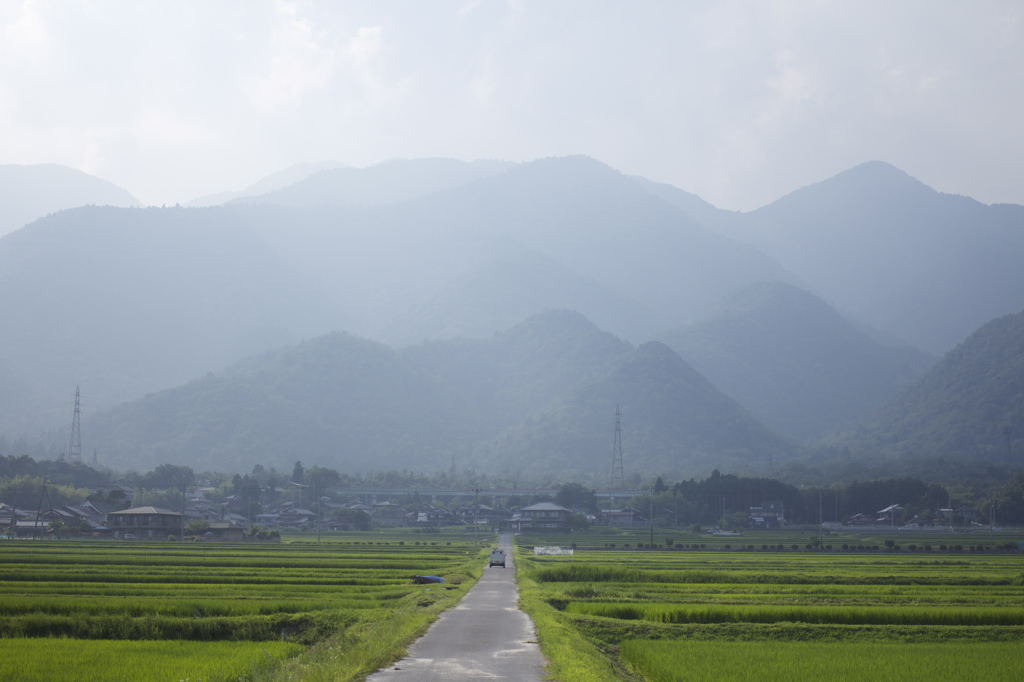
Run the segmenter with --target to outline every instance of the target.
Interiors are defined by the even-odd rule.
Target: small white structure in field
[[[567,555],[573,555],[575,551],[571,548],[566,548],[554,546],[549,547],[535,547],[534,550],[535,555],[548,555],[552,556]]]

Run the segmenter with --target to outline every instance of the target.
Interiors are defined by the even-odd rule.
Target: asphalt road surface
[[[535,641],[535,631],[531,619],[518,608],[511,543],[508,535],[501,535],[498,546],[505,549],[507,567],[484,568],[482,577],[457,606],[443,613],[426,634],[409,647],[407,657],[370,676],[369,682],[443,682],[463,680],[500,680],[540,682],[545,662]]]

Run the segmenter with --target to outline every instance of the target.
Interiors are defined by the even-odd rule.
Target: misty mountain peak
[[[916,203],[937,196],[938,192],[891,164],[881,161],[870,161],[844,171],[826,180],[803,187],[792,192],[772,203],[753,212],[754,215],[774,216],[780,213],[787,214],[797,211],[805,215],[834,213],[838,209],[846,208],[861,213],[898,210],[909,202]]]

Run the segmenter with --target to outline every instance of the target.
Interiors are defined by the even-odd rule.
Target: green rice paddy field
[[[539,640],[558,680],[648,680],[652,682],[683,680],[933,680],[938,679],[1017,680],[1024,668],[1024,554],[1009,549],[991,550],[988,535],[910,537],[889,535],[825,538],[832,550],[807,550],[808,537],[795,532],[712,537],[680,532],[669,547],[660,531],[651,550],[647,533],[517,537],[522,602],[537,624]],[[575,556],[534,556],[533,545],[577,546]],[[889,539],[900,549],[885,547]],[[994,547],[1008,545],[1005,537]]]
[[[419,535],[408,532],[328,534],[319,545],[308,536],[277,544],[74,541],[0,541],[0,680],[356,680],[392,659],[442,611],[455,603],[480,575],[485,536],[475,542],[464,533]],[[415,585],[410,578],[418,573],[445,576],[445,584]]]

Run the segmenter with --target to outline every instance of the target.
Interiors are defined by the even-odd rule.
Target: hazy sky
[[[223,190],[234,190],[294,163],[330,159],[361,167],[396,157],[498,158],[517,161],[582,152],[623,171],[678,185],[726,209],[751,209],[866,160],[885,159],[941,191],[971,195],[985,202],[1024,202],[1024,3],[1017,1],[726,2],[722,1],[611,2],[559,0],[386,2],[3,0],[0,4],[0,163],[61,163],[116,182],[146,203],[172,203]]]

